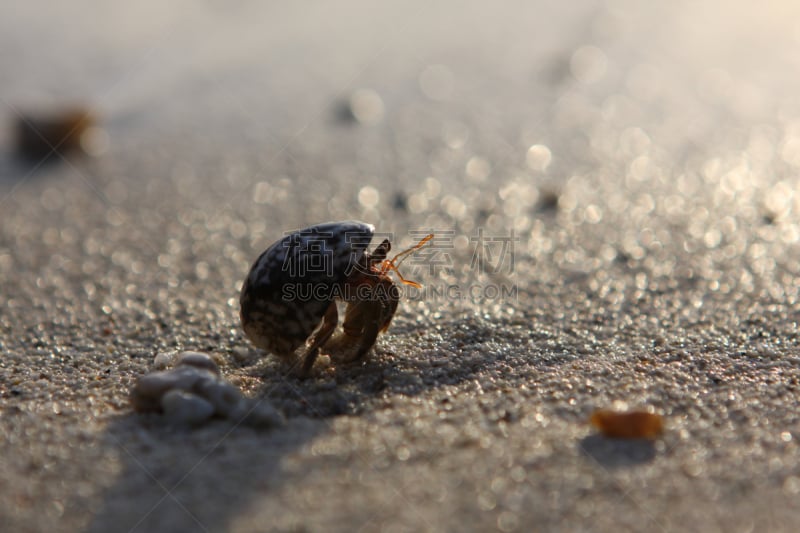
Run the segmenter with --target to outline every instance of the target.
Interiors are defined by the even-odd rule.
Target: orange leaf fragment
[[[590,418],[590,423],[604,435],[611,438],[635,439],[639,438],[650,439],[655,439],[663,433],[663,416],[646,411],[634,411],[620,412],[600,409],[594,412]]]

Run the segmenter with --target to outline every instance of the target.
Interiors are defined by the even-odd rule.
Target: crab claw
[[[371,347],[375,344],[378,334],[387,329],[397,309],[400,297],[399,291],[396,285],[387,279],[382,279],[368,291],[368,297],[349,302],[346,308],[343,324],[343,334],[338,338],[334,340],[338,353],[336,359],[342,362],[358,361],[364,359]]]

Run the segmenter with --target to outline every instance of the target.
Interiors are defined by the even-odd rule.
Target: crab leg
[[[338,312],[336,303],[332,302],[328,308],[324,316],[321,324],[311,339],[303,361],[303,365],[300,374],[303,376],[308,376],[319,353],[320,349],[330,338],[334,332],[338,322]]]

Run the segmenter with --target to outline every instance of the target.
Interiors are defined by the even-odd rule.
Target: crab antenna
[[[434,234],[432,233],[426,236],[422,239],[414,246],[397,254],[395,257],[390,260],[385,260],[382,266],[382,270],[385,274],[388,270],[393,270],[404,284],[410,285],[418,288],[422,287],[419,283],[405,279],[398,270],[400,265],[410,254],[426,245],[430,241],[434,238]]]
[[[435,235],[431,233],[426,236],[422,239],[414,246],[397,254],[394,258],[390,261],[392,266],[397,269],[400,265],[410,254],[426,245]]]

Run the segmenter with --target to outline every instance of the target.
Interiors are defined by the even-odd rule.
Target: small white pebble
[[[317,360],[316,364],[322,367],[326,367],[331,365],[331,356],[327,354],[320,354],[317,359]]]
[[[182,424],[197,424],[207,420],[214,414],[215,408],[210,402],[194,394],[182,390],[174,389],[166,393],[161,399],[161,406],[166,417],[171,421]]]
[[[231,350],[231,354],[237,362],[245,362],[250,360],[254,358],[255,354],[253,350],[243,347],[236,347]]]
[[[205,369],[189,366],[182,366],[171,370],[154,372],[139,378],[131,393],[131,400],[135,409],[139,411],[146,411],[159,410],[159,400],[166,392],[175,389],[189,391],[204,381],[213,381],[217,379],[216,375]]]
[[[213,381],[201,382],[195,391],[213,405],[216,413],[223,416],[228,417],[237,412],[239,407],[243,402],[244,397],[238,388],[227,382],[219,380]]]
[[[349,108],[352,115],[359,123],[366,124],[372,124],[380,122],[384,115],[384,107],[383,100],[377,92],[369,89],[361,89],[353,92],[350,97],[349,102]]]
[[[154,367],[158,370],[165,370],[173,365],[177,356],[177,351],[171,351],[169,352],[165,352],[159,353],[155,356],[154,361]]]
[[[219,369],[217,364],[212,357],[207,354],[201,352],[185,351],[180,354],[177,359],[177,366],[186,365],[194,367],[207,369],[219,375]]]

